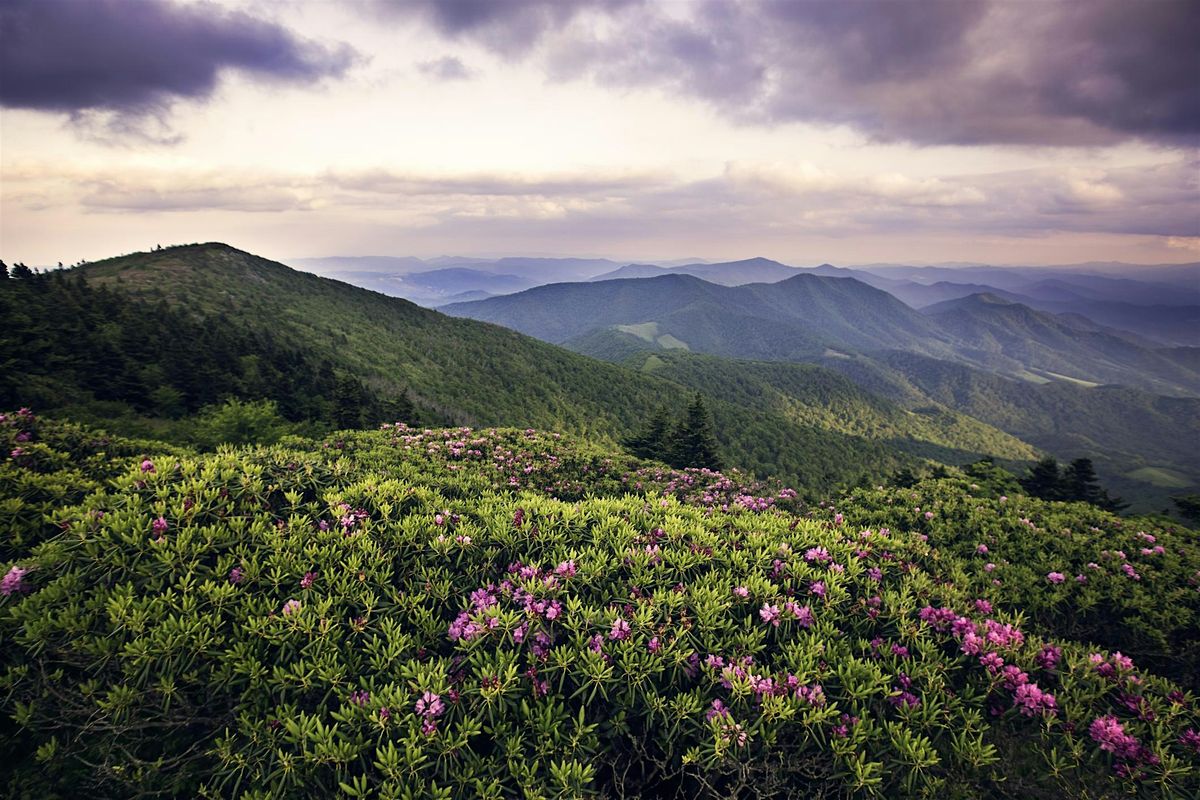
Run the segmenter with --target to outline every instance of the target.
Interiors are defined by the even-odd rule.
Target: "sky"
[[[67,264],[175,243],[219,240],[276,260],[337,255],[568,255],[626,260],[770,257],[790,264],[963,261],[1014,264],[1058,264],[1096,260],[1158,263],[1200,260],[1200,2],[1166,0],[837,0],[353,0],[173,2],[166,0],[0,0],[0,258],[36,265]]]

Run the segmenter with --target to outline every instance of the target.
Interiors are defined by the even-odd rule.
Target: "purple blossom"
[[[164,536],[169,527],[169,523],[162,515],[153,521],[152,528],[155,535],[160,538]]]
[[[1053,715],[1057,713],[1057,706],[1055,698],[1049,693],[1044,691],[1034,683],[1025,683],[1016,687],[1014,694],[1014,707],[1018,708],[1021,714],[1025,716],[1036,716],[1040,714],[1048,714]]]
[[[1140,750],[1139,744],[1136,738],[1126,733],[1121,723],[1115,716],[1105,715],[1094,720],[1089,727],[1089,736],[1099,744],[1101,750],[1113,753],[1117,758],[1126,759],[1136,757]]]
[[[289,599],[282,608],[282,614],[285,616],[290,616],[296,614],[301,610],[302,606],[301,601],[294,599]]]
[[[724,718],[729,717],[729,711],[720,699],[713,699],[710,710],[706,714],[706,720],[711,721],[717,718]]]
[[[415,710],[417,715],[425,717],[428,722],[442,715],[445,710],[445,706],[439,695],[430,691],[425,691],[420,698],[416,701]]]
[[[618,617],[612,624],[609,636],[610,639],[618,641],[623,640],[628,638],[630,634],[630,625],[624,618]]]
[[[654,636],[648,643],[647,648],[650,653],[658,653],[661,649],[662,646],[658,637]]]
[[[9,596],[24,591],[23,580],[24,575],[29,571],[14,565],[10,569],[0,581],[0,595]]]
[[[1057,585],[1063,583],[1065,579],[1065,575],[1062,572],[1052,571],[1046,575],[1046,580],[1051,583]]]
[[[244,578],[244,572],[239,566],[235,566],[229,571],[228,579],[230,583],[236,585],[241,583]]]
[[[743,586],[737,586],[731,591],[734,595],[742,599],[748,598],[750,593],[747,587]]]
[[[360,707],[366,706],[370,700],[370,692],[363,690],[351,692],[349,698],[350,702]]]
[[[759,611],[759,615],[763,622],[778,627],[781,613],[779,607],[765,603]]]
[[[152,473],[156,472],[156,468],[152,460],[146,459],[141,462],[140,468],[143,473]]]
[[[300,582],[301,589],[306,590],[310,588],[314,582],[317,576],[317,573],[313,571],[307,571],[304,575]]]
[[[813,581],[810,585],[809,589],[811,593],[821,598],[825,598],[827,593],[826,587],[824,581]]]

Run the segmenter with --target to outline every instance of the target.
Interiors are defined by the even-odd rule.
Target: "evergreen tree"
[[[721,462],[711,417],[704,403],[701,395],[697,392],[688,407],[683,420],[671,438],[670,459],[669,463],[678,468],[694,467],[698,468],[721,469]]]
[[[622,442],[622,446],[634,455],[641,458],[664,461],[668,459],[668,437],[671,425],[669,414],[665,406],[660,406],[646,422],[642,429]]]
[[[6,264],[0,259],[0,280],[4,280],[9,278],[8,268]]]
[[[17,262],[12,268],[11,277],[24,280],[28,280],[34,278],[34,273],[28,266],[23,263]]]
[[[1072,461],[1065,469],[1062,480],[1062,493],[1065,500],[1098,504],[1102,498],[1103,492],[1091,460],[1086,458],[1079,458]]]
[[[1172,501],[1176,507],[1177,513],[1186,520],[1195,523],[1200,523],[1200,494],[1189,494],[1185,495],[1172,497]]]
[[[1059,500],[1063,498],[1062,483],[1062,478],[1058,464],[1055,458],[1047,456],[1030,468],[1028,476],[1019,482],[1026,493],[1033,497],[1045,500]]]

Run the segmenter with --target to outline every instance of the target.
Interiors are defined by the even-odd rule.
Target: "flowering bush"
[[[1200,544],[1193,530],[1161,521],[1118,517],[1086,504],[1044,502],[1021,496],[992,496],[964,477],[949,477],[908,488],[858,489],[812,512],[813,518],[830,520],[842,513],[845,525],[861,530],[906,532],[896,541],[897,552],[966,592],[1008,612],[1021,615],[1028,626],[1048,636],[1088,642],[1132,655],[1138,664],[1200,690]]]
[[[984,594],[964,561],[991,557],[1008,569],[1007,541],[988,527],[961,533],[968,556],[938,559],[935,525],[945,514],[951,487],[934,486],[943,502],[888,532],[860,527],[850,500],[803,517],[788,498],[736,478],[711,477],[722,497],[682,489],[687,473],[664,474],[647,485],[646,467],[575,441],[529,431],[414,431],[402,427],[200,456],[121,445],[128,455],[82,470],[66,455],[79,430],[44,426],[27,441],[40,452],[36,465],[11,455],[0,467],[4,488],[45,481],[63,487],[62,500],[20,517],[0,568],[11,591],[0,598],[4,758],[17,768],[10,788],[30,796],[351,797],[804,796],[1190,797],[1200,790],[1200,720],[1194,696],[1125,655],[1050,633],[1054,621],[1017,614],[998,586]],[[1040,559],[1028,582],[1061,593],[1081,584],[1049,584]],[[1138,591],[1165,579],[1139,560]],[[1166,535],[1163,558],[1192,558]],[[1059,511],[1030,503],[1030,520]]]

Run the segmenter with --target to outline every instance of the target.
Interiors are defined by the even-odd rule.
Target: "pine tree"
[[[1200,523],[1200,494],[1191,494],[1172,497],[1172,501],[1176,507],[1177,512],[1180,516],[1189,521],[1195,523]]]
[[[13,265],[11,272],[11,277],[24,280],[28,280],[34,278],[34,272],[26,265],[20,262]]]
[[[622,446],[635,455],[641,458],[664,461],[668,459],[668,444],[667,440],[671,425],[669,414],[665,406],[660,406],[646,422],[642,429],[622,442]]]
[[[1057,500],[1062,499],[1062,478],[1057,461],[1052,457],[1047,456],[1030,468],[1029,475],[1020,481],[1021,485],[1027,494],[1033,497],[1046,500]]]
[[[4,280],[9,278],[9,274],[7,265],[0,259],[0,280]]]
[[[1066,467],[1062,479],[1062,493],[1065,500],[1091,503],[1096,505],[1101,500],[1103,493],[1091,459],[1079,458],[1074,460]]]
[[[701,395],[697,393],[687,408],[684,419],[671,438],[670,457],[669,463],[678,468],[694,467],[698,468],[721,469],[721,462],[711,417],[704,403]]]

